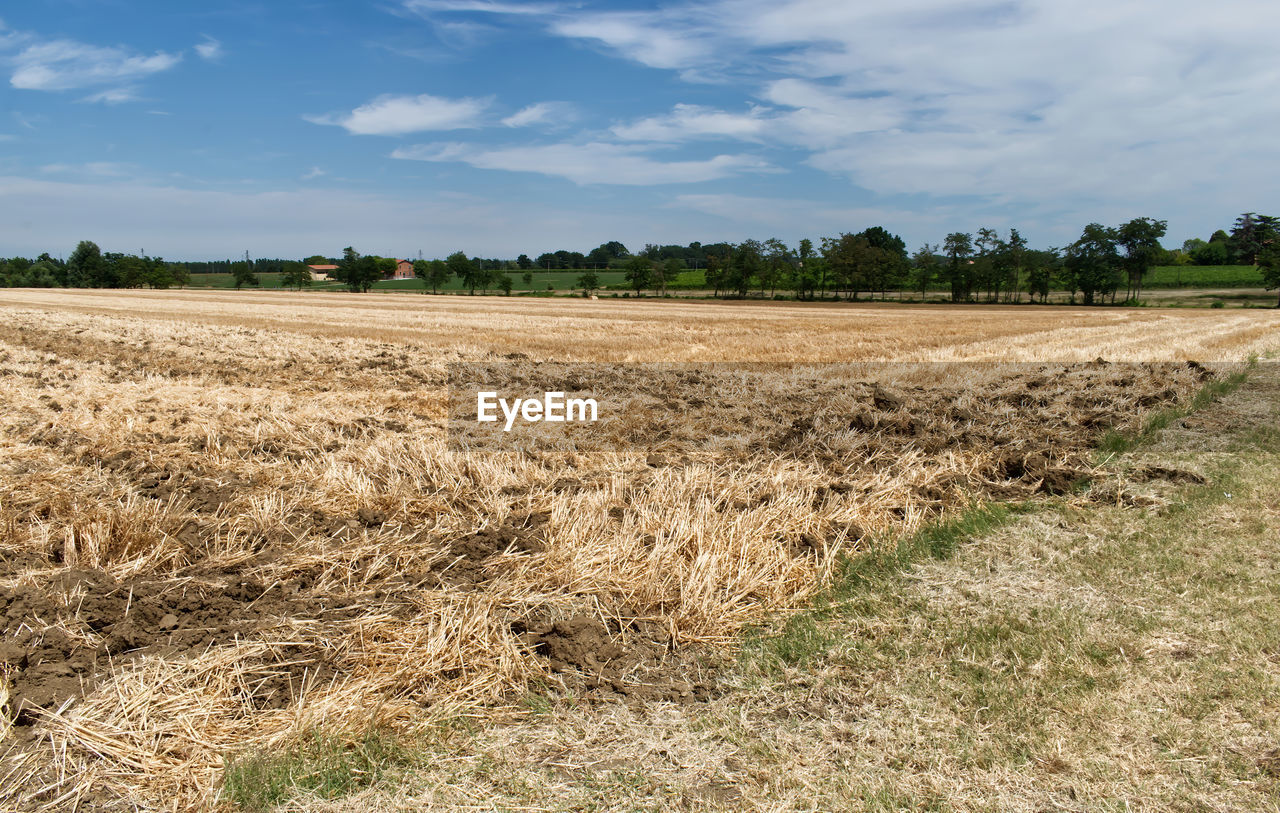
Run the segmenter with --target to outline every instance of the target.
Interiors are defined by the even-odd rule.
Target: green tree
[[[789,276],[795,262],[795,254],[784,242],[777,238],[770,238],[764,242],[765,253],[762,274],[760,282],[762,294],[766,284],[770,290],[770,297],[775,296],[777,287],[786,281]]]
[[[952,302],[961,302],[970,300],[973,283],[973,272],[972,268],[973,244],[970,233],[949,233],[944,240],[944,252],[948,260],[945,273],[951,288]]]
[[[588,269],[578,276],[577,281],[577,286],[582,289],[585,295],[589,295],[599,288],[599,280],[598,276],[594,270]]]
[[[231,263],[231,270],[233,277],[234,288],[239,289],[246,285],[257,287],[260,285],[260,281],[253,269],[251,263],[247,261],[239,261]]]
[[[343,257],[339,260],[335,278],[346,285],[351,292],[367,292],[382,276],[378,264],[378,257],[371,255],[362,255],[349,246],[343,249]]]
[[[312,282],[310,270],[305,263],[297,262],[286,262],[280,278],[281,286],[300,291],[304,287],[310,287]]]
[[[527,254],[520,254],[516,261],[518,268],[525,270],[529,269],[533,267],[533,262]]]
[[[1067,248],[1064,266],[1073,289],[1082,292],[1085,306],[1095,304],[1097,296],[1112,293],[1118,288],[1121,258],[1118,252],[1115,231],[1093,222],[1085,227],[1080,238]]]
[[[1273,239],[1265,243],[1260,247],[1256,258],[1258,267],[1261,271],[1264,284],[1267,290],[1280,289],[1280,240]],[[1280,299],[1278,299],[1276,308],[1280,309]]]
[[[395,258],[375,257],[376,268],[378,273],[378,279],[388,279],[392,277],[396,270],[398,263]]]
[[[1197,248],[1192,255],[1195,264],[1202,266],[1215,266],[1228,264],[1231,260],[1231,253],[1225,241],[1210,241]]]
[[[759,277],[763,267],[763,246],[758,240],[748,239],[733,246],[723,270],[722,284],[726,288],[734,291],[738,297],[746,297],[753,280]]]
[[[819,271],[820,262],[814,253],[812,241],[807,238],[803,238],[799,242],[797,251],[795,255],[795,264],[791,271],[788,282],[798,300],[813,299],[820,280]]]
[[[526,270],[521,276],[523,282],[526,288],[531,288],[533,280],[533,276],[532,272]]]
[[[72,287],[94,287],[99,285],[102,276],[103,266],[102,254],[98,245],[91,241],[85,240],[80,242],[67,260],[68,284]]]
[[[596,267],[607,267],[618,261],[632,257],[625,245],[618,241],[609,241],[590,251],[586,256],[586,261]]]
[[[996,300],[1012,302],[1020,301],[1021,293],[1021,278],[1025,265],[1027,249],[1027,242],[1016,229],[1011,229],[1008,240],[998,239],[992,262],[992,279]]]
[[[927,298],[927,287],[937,279],[940,267],[938,255],[939,247],[936,243],[931,245],[926,242],[911,257],[912,271],[912,288],[920,291],[922,302]]]
[[[655,266],[657,283],[660,293],[665,295],[669,283],[677,280],[686,267],[685,261],[678,257],[670,257]]]
[[[483,282],[481,269],[461,251],[456,251],[444,259],[446,266],[451,276],[455,276],[462,282],[463,286],[469,289],[470,295],[474,295],[476,287]]]
[[[1243,214],[1236,220],[1228,241],[1228,245],[1237,263],[1256,265],[1258,256],[1266,246],[1275,240],[1280,229],[1280,221],[1275,217],[1248,212]]]
[[[510,296],[513,288],[513,279],[509,274],[501,273],[496,276],[496,284],[499,289],[502,290],[505,296]]]
[[[653,274],[653,263],[647,256],[637,255],[628,260],[624,277],[637,294],[650,286]]]
[[[1053,280],[1060,269],[1060,257],[1057,249],[1027,251],[1025,259],[1025,263],[1027,270],[1027,290],[1033,301],[1038,296],[1042,304],[1047,302]]]
[[[1128,286],[1126,301],[1139,299],[1141,294],[1142,280],[1163,253],[1163,249],[1158,240],[1166,234],[1167,226],[1166,221],[1143,217],[1131,220],[1117,227],[1113,232],[1118,248],[1123,251],[1122,266],[1127,276]]]

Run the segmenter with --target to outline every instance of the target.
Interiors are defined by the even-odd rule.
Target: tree
[[[759,241],[749,239],[734,245],[723,268],[721,281],[725,288],[735,291],[738,297],[745,297],[749,290],[751,282],[758,277],[763,266],[763,246]]]
[[[533,262],[527,254],[520,254],[516,261],[518,268],[525,270],[529,269],[533,267]]]
[[[594,266],[607,267],[613,262],[630,258],[631,256],[625,245],[618,241],[609,241],[590,251],[586,256],[586,261]]]
[[[239,289],[246,285],[256,287],[260,286],[260,280],[254,272],[251,263],[247,261],[238,261],[231,264],[231,269],[233,276],[233,283],[235,288]]]
[[[947,258],[946,276],[950,284],[952,300],[954,302],[968,301],[971,295],[973,280],[972,262],[973,246],[971,234],[965,233],[952,233],[947,235],[944,241],[944,251]]]
[[[448,280],[450,275],[446,263],[438,259],[427,261],[419,259],[413,262],[414,276],[422,280],[425,288],[429,286],[433,294],[437,293],[440,286],[444,285]]]
[[[685,270],[686,266],[685,262],[681,259],[676,257],[669,257],[660,267],[659,285],[661,293],[665,295],[668,283],[676,280],[680,274]]]
[[[338,263],[338,267],[334,277],[346,285],[351,292],[366,292],[371,288],[372,284],[383,277],[377,261],[380,259],[372,255],[361,255],[349,246],[343,249],[343,256]]]
[[[290,262],[286,264],[280,279],[282,287],[287,287],[299,290],[303,287],[310,287],[312,283],[311,274],[307,264]]]
[[[1257,264],[1261,271],[1265,287],[1269,290],[1280,288],[1280,242],[1274,239],[1262,245],[1257,255]],[[1278,299],[1276,308],[1280,309],[1280,299]]]
[[[595,271],[588,269],[577,278],[577,285],[583,290],[584,294],[589,296],[591,293],[599,288],[599,278]]]
[[[101,251],[98,245],[91,241],[85,240],[78,243],[67,262],[68,284],[73,287],[94,287],[100,284],[103,263]]]
[[[927,298],[927,288],[937,277],[940,265],[938,255],[939,248],[937,244],[931,245],[926,242],[911,256],[912,266],[914,272],[912,278],[913,288],[920,290],[922,302]]]
[[[324,265],[333,264],[331,259],[321,255],[313,255],[304,259],[303,262],[306,265]]]
[[[635,291],[637,295],[643,290],[650,287],[653,271],[653,262],[647,257],[640,254],[629,259],[627,263],[624,277]]]
[[[1231,253],[1225,241],[1210,241],[1197,248],[1192,255],[1195,264],[1202,266],[1215,266],[1228,264],[1231,259]]]
[[[469,288],[470,295],[474,295],[476,286],[482,282],[480,268],[468,258],[464,252],[456,251],[445,258],[445,263],[450,275],[455,276],[462,282],[463,286]]]
[[[1033,301],[1039,295],[1041,303],[1046,303],[1053,280],[1060,268],[1060,259],[1058,250],[1053,248],[1043,251],[1033,250],[1026,253],[1025,263],[1028,270],[1027,283],[1027,290]]]
[[[812,241],[806,237],[799,241],[796,257],[796,264],[790,276],[791,287],[798,300],[813,299],[820,280],[820,262],[814,253]]]
[[[770,290],[770,297],[775,296],[778,283],[785,282],[790,273],[795,261],[795,254],[779,238],[771,238],[764,243],[765,250],[763,270],[760,282],[762,294],[766,283]]]
[[[1270,242],[1274,241],[1280,228],[1275,217],[1248,212],[1243,214],[1236,219],[1227,244],[1238,263],[1256,265],[1258,261],[1258,256]]]
[[[510,296],[513,288],[513,281],[510,275],[505,273],[497,275],[496,281],[497,287],[503,291],[504,295]]]
[[[533,274],[529,271],[526,270],[521,276],[523,282],[527,288],[532,286],[533,278]]]
[[[1106,295],[1115,291],[1119,283],[1118,277],[1121,259],[1117,249],[1116,234],[1113,230],[1093,222],[1085,227],[1080,238],[1066,249],[1065,268],[1072,286],[1082,293],[1085,305],[1093,305],[1098,294]]]
[[[1116,228],[1114,234],[1117,245],[1124,253],[1122,264],[1128,279],[1128,290],[1126,300],[1137,300],[1140,296],[1143,279],[1163,252],[1159,239],[1165,235],[1168,222],[1144,217],[1134,219]]]

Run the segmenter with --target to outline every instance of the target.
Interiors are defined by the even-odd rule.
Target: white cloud
[[[174,67],[181,59],[180,55],[158,52],[149,56],[134,54],[122,48],[93,46],[70,40],[55,40],[27,46],[12,59],[15,69],[10,80],[12,87],[20,89],[54,91],[130,82]]]
[[[207,61],[215,61],[221,58],[224,54],[224,50],[220,41],[209,37],[206,37],[204,42],[199,43],[194,46],[196,53],[203,59]]]
[[[576,110],[574,106],[568,103],[560,102],[541,102],[530,105],[503,119],[501,123],[508,127],[522,127],[543,124],[564,124],[576,118]]]
[[[397,149],[392,154],[393,158],[439,162],[458,161],[477,168],[538,173],[565,178],[577,184],[650,185],[693,183],[719,179],[751,171],[769,171],[769,165],[757,157],[746,155],[718,155],[706,160],[659,161],[647,155],[643,147],[594,142],[585,144],[559,144],[486,148],[463,144],[429,144]]]
[[[408,10],[420,13],[439,12],[474,12],[513,15],[543,15],[555,12],[559,7],[553,4],[535,3],[493,2],[486,0],[405,0],[403,6]]]
[[[480,126],[483,114],[491,104],[491,100],[470,98],[451,99],[424,94],[416,96],[381,96],[347,114],[320,116],[303,116],[306,120],[317,124],[341,126],[351,133],[359,135],[397,135],[421,131],[462,129]]]
[[[744,140],[757,140],[771,128],[771,111],[761,107],[752,107],[745,113],[733,113],[702,106],[678,103],[670,114],[646,118],[632,123],[614,126],[611,131],[621,139],[632,141],[676,142],[701,138],[724,138]]]
[[[1177,219],[1178,211],[1203,210],[1202,202],[1240,200],[1260,179],[1280,174],[1280,160],[1267,135],[1280,129],[1280,98],[1271,91],[1280,81],[1272,34],[1280,24],[1280,5],[1262,0],[1222,0],[1209,15],[1193,0],[1168,0],[1155,13],[1147,3],[1086,0],[1068,4],[1005,0],[902,0],[891,5],[830,0],[714,0],[633,12],[588,12],[541,21],[556,35],[599,43],[621,58],[690,76],[714,72],[770,106],[746,115],[690,105],[613,128],[618,138],[673,142],[709,136],[804,148],[810,165],[883,195],[965,196],[1031,209],[1052,198],[1075,219],[1102,206]]]
[[[80,164],[70,164],[58,163],[48,164],[41,167],[42,172],[53,174],[71,174],[104,177],[121,177],[131,174],[134,169],[131,165],[115,162],[89,162]]]
[[[327,175],[327,172],[319,167],[313,167],[311,170],[301,176],[301,180],[312,180]]]
[[[129,87],[117,87],[97,92],[83,98],[79,101],[90,103],[100,103],[112,105],[136,101],[141,98],[135,88]]]
[[[550,27],[553,32],[563,37],[596,41],[628,58],[654,68],[679,69],[702,65],[714,55],[713,47],[714,39],[706,37],[698,25],[687,19],[664,19],[653,13],[641,12],[610,12],[571,16],[554,20]]]

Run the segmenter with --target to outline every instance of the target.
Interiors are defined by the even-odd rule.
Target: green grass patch
[[[533,271],[531,281],[527,284],[522,277],[524,272],[516,270],[504,272],[512,278],[512,293],[535,293],[548,291],[548,285],[554,291],[563,293],[577,287],[579,277],[586,272],[569,270]],[[374,283],[372,291],[398,291],[431,292],[418,278],[407,280],[385,280]],[[600,287],[625,287],[624,271],[596,271]],[[454,278],[438,289],[441,293],[455,293],[468,292],[470,289],[462,284],[461,280]],[[488,289],[489,294],[500,293],[500,289],[491,285]],[[477,296],[484,290],[477,288]]]
[[[1261,287],[1263,283],[1261,273],[1258,267],[1247,265],[1207,266],[1158,266],[1151,269],[1143,282],[1144,289],[1168,288],[1216,288]]]
[[[224,773],[223,798],[240,809],[248,811],[269,811],[301,792],[329,800],[348,795],[381,782],[391,774],[418,766],[420,759],[419,754],[391,735],[373,731],[356,740],[319,732],[311,732],[292,746],[275,751],[254,753],[227,760]]]
[[[1156,433],[1168,427],[1175,421],[1204,408],[1232,392],[1247,380],[1249,370],[1257,364],[1257,358],[1250,358],[1245,370],[1233,373],[1225,378],[1208,382],[1196,392],[1188,405],[1160,410],[1149,417],[1137,432],[1109,431],[1098,445],[1097,454],[1104,457],[1125,453],[1147,441]]]

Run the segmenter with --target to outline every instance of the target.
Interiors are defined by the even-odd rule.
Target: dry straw
[[[184,809],[213,803],[226,756],[280,744],[310,729],[357,731],[371,725],[409,728],[460,715],[509,711],[527,682],[552,668],[521,630],[583,614],[609,622],[617,638],[724,645],[745,625],[800,604],[822,584],[839,555],[979,499],[1026,495],[1087,465],[1082,454],[1109,422],[1136,427],[1146,413],[1190,394],[1202,381],[1193,367],[1055,364],[1062,361],[1243,358],[1277,329],[1275,315],[1047,310],[850,309],[402,297],[4,292],[0,350],[0,586],[10,603],[0,698],[12,710],[41,676],[62,680],[41,708],[1,718],[0,806],[62,809],[87,800],[101,806]],[[682,387],[657,376],[650,391],[625,390],[638,406],[634,426],[617,425],[574,451],[460,450],[444,433],[447,363],[502,360],[511,354],[592,361],[839,361],[809,369],[716,371],[709,380],[721,395],[770,408],[749,425],[730,411],[695,427],[669,421]],[[936,361],[1002,359],[1036,362],[1029,367],[973,366],[938,383]],[[627,432],[665,422],[670,435],[656,446]],[[62,663],[92,664],[63,681]],[[902,403],[878,402],[874,382]]]

